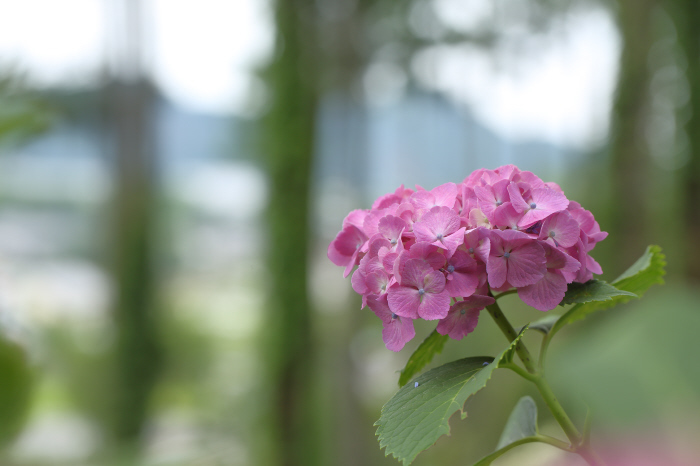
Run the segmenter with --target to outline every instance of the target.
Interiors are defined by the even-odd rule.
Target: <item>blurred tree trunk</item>
[[[267,266],[269,283],[268,313],[265,331],[266,366],[269,372],[266,383],[270,393],[271,405],[267,406],[267,420],[271,436],[259,464],[310,465],[320,464],[318,452],[320,447],[312,392],[315,379],[310,307],[307,294],[308,244],[310,240],[309,213],[310,178],[314,148],[314,130],[319,88],[318,78],[317,19],[316,1],[312,0],[277,0],[275,7],[277,42],[274,59],[265,73],[271,93],[271,104],[263,123],[263,145],[270,182],[270,197],[267,218],[269,229]]]
[[[146,416],[149,397],[160,367],[155,309],[153,243],[154,210],[153,205],[153,145],[150,119],[152,110],[153,90],[146,81],[131,83],[115,82],[109,88],[110,111],[116,135],[117,158],[114,191],[114,226],[111,232],[113,269],[116,291],[113,314],[117,335],[115,354],[116,371],[111,435],[117,444],[129,447],[137,445]]]
[[[690,158],[688,164],[679,170],[683,203],[683,225],[686,236],[683,249],[686,275],[696,283],[700,281],[700,250],[697,246],[697,242],[700,237],[700,28],[700,2],[696,0],[673,0],[670,10],[676,26],[679,44],[687,62],[686,77],[689,87],[689,100],[686,108],[680,110],[687,111],[688,116],[684,129],[688,138]]]
[[[111,79],[107,89],[108,120],[113,131],[115,150],[112,230],[110,230],[112,271],[115,288],[115,301],[113,305],[113,319],[116,330],[116,345],[114,351],[113,390],[105,395],[110,398],[111,411],[107,428],[109,447],[116,448],[120,458],[127,462],[134,462],[139,450],[142,431],[146,420],[150,396],[161,366],[156,307],[156,286],[153,236],[156,212],[154,208],[155,174],[154,112],[155,90],[142,75],[140,29],[141,19],[140,0],[122,0],[113,4],[114,12],[123,20],[114,35],[113,52],[120,58],[111,69]]]
[[[652,22],[658,0],[618,0],[618,22],[623,45],[614,109],[611,174],[612,194],[610,205],[610,238],[616,257],[615,263],[619,265],[615,273],[621,272],[643,252],[648,240],[645,233],[648,225],[648,188],[650,181],[650,152],[645,134],[650,112],[650,99],[649,86],[651,75],[648,63],[649,52],[654,42]]]

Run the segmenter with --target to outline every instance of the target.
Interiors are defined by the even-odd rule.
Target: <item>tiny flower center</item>
[[[537,206],[537,204],[533,202],[533,203],[530,204],[530,208],[533,209],[535,209]]]
[[[392,319],[396,319],[398,317],[397,314],[393,313],[392,313],[391,317]]]
[[[500,206],[504,203],[502,201],[498,200],[496,202],[496,206]]]
[[[397,244],[397,240],[395,239],[391,239],[390,242],[391,245],[395,245]]]
[[[472,254],[474,253],[474,248],[472,247],[470,247],[468,251],[471,255]]]
[[[443,235],[442,233],[438,233],[436,237],[437,237],[438,241],[439,240],[443,239]]]
[[[504,252],[503,258],[504,256],[506,259],[510,257],[510,252]]]
[[[418,290],[418,294],[422,296],[424,293],[425,295],[425,290],[422,288]]]
[[[465,308],[464,310],[463,308],[460,312],[461,315],[464,315],[466,312]]]
[[[549,236],[552,237],[556,236],[555,235],[555,230],[554,232],[553,230],[549,232]]]
[[[447,268],[448,273],[453,273],[455,269],[454,265],[449,265]]]

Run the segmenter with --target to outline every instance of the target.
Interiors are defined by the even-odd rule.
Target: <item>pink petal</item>
[[[432,244],[422,242],[418,242],[411,246],[409,253],[409,256],[414,259],[419,259],[430,265],[433,269],[437,270],[443,267],[446,259],[444,255],[440,254],[438,247]]]
[[[562,300],[567,289],[567,284],[565,279],[558,273],[548,271],[540,280],[533,284],[518,289],[518,295],[522,301],[534,308],[543,311],[553,310]]]
[[[444,318],[448,313],[451,299],[446,289],[439,293],[425,293],[417,311],[420,317],[426,320],[435,320]]]
[[[447,250],[449,255],[453,254],[457,248],[463,244],[464,239],[464,235],[466,228],[462,227],[455,232],[449,235],[444,237],[440,240],[432,244],[439,245]]]
[[[370,211],[365,210],[357,209],[359,210],[354,210],[349,213],[345,218],[342,225],[343,229],[348,225],[352,225],[358,228],[358,229],[362,229],[363,224],[365,218]]]
[[[380,295],[386,293],[388,285],[389,279],[388,275],[383,271],[378,271],[368,274],[365,278],[365,283],[367,287],[373,294]]]
[[[478,309],[471,309],[467,311],[466,309],[458,309],[454,311],[451,309],[447,316],[444,319],[440,320],[436,328],[437,332],[443,335],[449,335],[449,337],[455,340],[460,340],[465,336],[473,331],[477,325],[480,312]],[[464,310],[464,314],[460,313]]]
[[[544,210],[551,213],[563,211],[568,207],[569,201],[563,193],[550,188],[538,188],[532,190],[532,201],[537,205],[536,209]]]
[[[528,210],[530,207],[528,203],[524,199],[517,184],[512,181],[507,188],[509,193],[510,201],[517,213],[521,213]]]
[[[405,287],[396,283],[388,289],[388,305],[391,311],[396,314],[403,317],[408,317],[414,319],[418,318],[418,310],[421,303],[421,299],[417,289],[409,287]]]
[[[364,295],[362,294],[368,293],[369,289],[366,284],[365,277],[364,273],[358,268],[353,274],[351,279],[351,283],[353,290],[359,294]]]
[[[382,337],[387,349],[396,352],[400,351],[405,345],[405,343],[409,341],[415,337],[415,331],[412,319],[405,317],[398,316],[389,323],[384,325],[382,332]]]
[[[347,266],[349,262],[354,264],[354,260],[358,251],[367,238],[362,231],[353,225],[348,225],[341,230],[336,237],[330,244],[328,250],[328,258],[335,264],[341,266]]]
[[[381,218],[378,225],[378,230],[380,234],[394,245],[399,241],[403,231],[407,226],[406,222],[399,218],[391,215]]]
[[[511,202],[507,202],[495,209],[492,216],[493,218],[493,224],[498,227],[505,228],[510,228],[514,230],[518,229],[517,225],[522,215],[516,211]]]
[[[431,293],[440,293],[444,290],[446,282],[445,276],[441,272],[437,271],[432,271],[426,274],[425,274],[421,284],[420,289],[423,289],[426,294]]]
[[[388,301],[386,295],[379,296],[373,295],[369,295],[367,299],[367,304],[374,313],[381,319],[384,324],[390,323],[392,319],[392,312],[389,307]]]
[[[577,243],[580,232],[579,223],[566,211],[561,212],[556,213],[545,219],[540,232],[539,239],[547,240],[555,246],[570,247]]]
[[[453,277],[449,280],[448,279],[445,286],[451,297],[467,297],[472,295],[475,291],[479,283],[479,276],[475,273],[466,273],[454,272],[449,276]]]
[[[401,284],[404,286],[410,286],[418,289],[423,287],[424,283],[424,278],[431,273],[436,272],[427,264],[419,259],[409,259],[404,265],[401,277]]]
[[[506,281],[508,269],[505,258],[492,255],[490,255],[487,264],[487,273],[489,285],[493,288],[501,287]]]
[[[511,251],[510,255],[507,259],[507,281],[516,287],[520,287],[529,285],[541,279],[546,271],[546,260],[543,248],[534,240],[531,242]]]
[[[455,200],[459,191],[456,183],[449,182],[435,188],[430,191],[433,195],[435,200],[435,206],[445,206],[450,207],[454,206]]]

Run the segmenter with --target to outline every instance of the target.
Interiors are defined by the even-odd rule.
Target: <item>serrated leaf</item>
[[[419,346],[410,357],[407,362],[405,367],[401,372],[398,383],[400,387],[404,385],[424,367],[431,362],[435,354],[441,353],[444,346],[449,337],[438,333],[437,330],[434,330]]]
[[[505,363],[512,362],[515,346],[521,337],[521,332],[507,349],[495,358],[485,357],[471,357],[452,362],[428,371],[402,387],[382,409],[382,414],[379,420],[375,423],[381,448],[386,448],[385,455],[391,454],[405,465],[410,464],[420,452],[428,448],[441,436],[450,432],[449,419],[455,412],[462,409],[466,400],[485,386],[495,369]]]
[[[560,304],[562,305],[591,302],[592,301],[608,301],[617,296],[628,295],[626,296],[636,297],[636,294],[623,290],[617,288],[604,281],[593,279],[585,283],[573,283],[569,284],[564,298]]]
[[[496,459],[514,447],[523,444],[538,441],[537,414],[537,408],[533,398],[526,396],[520,399],[510,415],[500,439],[498,443],[496,451],[479,461],[473,466],[488,466]]]
[[[526,437],[533,436],[538,434],[537,421],[537,407],[533,399],[528,396],[524,396],[518,402],[509,417],[496,449],[499,450],[508,445],[516,441]]]
[[[546,335],[550,331],[552,327],[560,317],[559,315],[551,314],[537,321],[530,323],[527,327],[532,330],[536,330]],[[520,333],[525,327],[520,327],[515,330]]]
[[[616,289],[633,293],[640,298],[653,284],[663,284],[666,263],[664,254],[659,246],[651,245],[639,259],[626,271],[612,283]],[[582,319],[592,312],[612,307],[618,304],[629,301],[632,297],[628,295],[613,296],[609,301],[594,301],[576,305],[568,311],[555,323],[550,332],[550,338],[565,325]]]

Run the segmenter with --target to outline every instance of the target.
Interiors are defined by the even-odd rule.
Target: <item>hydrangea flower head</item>
[[[346,277],[358,266],[352,276],[352,288],[362,296],[362,307],[368,306],[383,321],[383,341],[389,350],[398,351],[415,336],[414,319],[437,320],[437,332],[459,340],[475,329],[480,310],[495,302],[492,293],[514,289],[525,303],[541,311],[553,310],[561,301],[569,283],[589,281],[593,275],[602,273],[600,266],[589,254],[596,244],[607,236],[591,214],[575,201],[569,201],[557,183],[545,182],[531,172],[519,170],[515,165],[506,165],[492,170],[480,169],[467,176],[462,183],[445,183],[429,191],[417,185],[415,191],[401,186],[394,192],[377,198],[371,209],[351,211],[343,222],[341,230],[328,247],[328,257],[334,264],[344,267]]]

